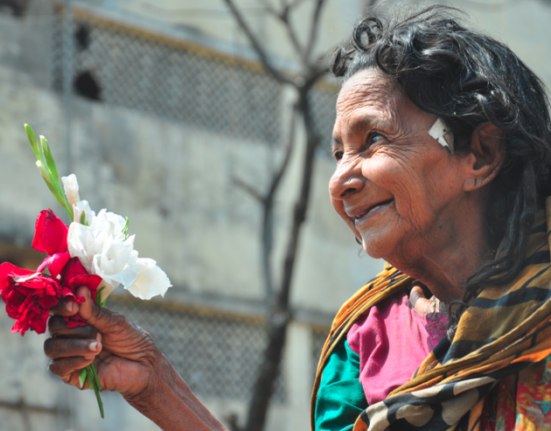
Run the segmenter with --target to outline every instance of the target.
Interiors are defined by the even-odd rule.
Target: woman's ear
[[[502,131],[498,127],[491,123],[487,122],[476,127],[472,135],[471,142],[471,154],[467,158],[466,175],[464,187],[465,191],[474,191],[484,186],[492,181],[498,173],[502,166],[506,156],[505,148],[504,135]]]

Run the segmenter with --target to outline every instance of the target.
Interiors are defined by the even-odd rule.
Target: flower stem
[[[101,417],[104,418],[104,409],[103,404],[100,393],[102,389],[96,369],[94,364],[92,363],[84,369],[88,371],[87,372],[88,380],[90,388],[94,390],[98,404],[99,409]]]

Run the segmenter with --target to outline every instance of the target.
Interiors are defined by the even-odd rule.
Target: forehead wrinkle
[[[401,89],[395,82],[384,77],[373,71],[367,71],[359,73],[346,82],[339,95],[337,102],[337,119],[347,125],[348,131],[354,133],[365,127],[369,127],[375,124],[390,129],[395,129],[399,117],[398,112]]]

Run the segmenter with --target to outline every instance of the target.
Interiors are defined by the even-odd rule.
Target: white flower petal
[[[75,174],[70,174],[69,176],[65,176],[61,178],[63,185],[65,194],[67,198],[68,204],[72,207],[80,200],[79,195],[79,188],[77,178]]]
[[[135,265],[137,260],[137,253],[133,249],[133,244],[128,242],[111,242],[103,251],[101,254],[96,254],[93,259],[92,273],[97,275],[115,287],[121,284],[126,288],[132,285],[137,279],[139,275]]]
[[[90,226],[95,230],[101,231],[110,236],[121,238],[124,240],[125,236],[122,232],[126,223],[126,219],[119,215],[109,212],[104,209],[102,209],[95,218]]]
[[[104,256],[100,255],[96,255],[93,262],[92,273],[98,275],[105,281],[110,284],[115,288],[121,285],[126,288],[127,288],[136,282],[139,275],[135,268],[129,265],[125,265],[123,268],[118,270],[113,268],[113,266],[109,267],[109,262],[105,262]]]
[[[85,226],[78,223],[71,223],[69,227],[68,235],[67,239],[69,252],[72,257],[78,257],[87,272],[91,273],[92,263],[94,253],[92,245],[93,241],[91,230]]]
[[[86,201],[79,201],[75,207],[75,217],[81,217],[78,211],[83,210],[86,218],[90,215],[89,227],[74,221],[69,227],[68,240],[69,251],[72,257],[78,257],[85,268],[89,273],[100,276],[103,280],[102,285],[107,287],[102,294],[103,299],[121,284],[135,296],[144,299],[149,299],[157,295],[164,295],[166,291],[171,285],[167,276],[156,264],[153,259],[138,258],[138,253],[134,248],[134,236],[127,237],[122,232],[127,220],[120,216],[102,209],[95,217]]]
[[[135,283],[131,286],[128,289],[132,295],[141,299],[150,299],[157,295],[163,296],[171,285],[170,281],[165,272],[158,267],[153,259],[143,258],[138,258],[136,264],[136,268],[139,274],[139,277]]]

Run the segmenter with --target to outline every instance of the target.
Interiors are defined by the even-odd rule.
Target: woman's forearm
[[[164,355],[160,354],[154,366],[154,370],[147,388],[137,396],[125,396],[126,400],[135,408],[154,422],[165,431],[228,431],[207,409],[195,396]]]

